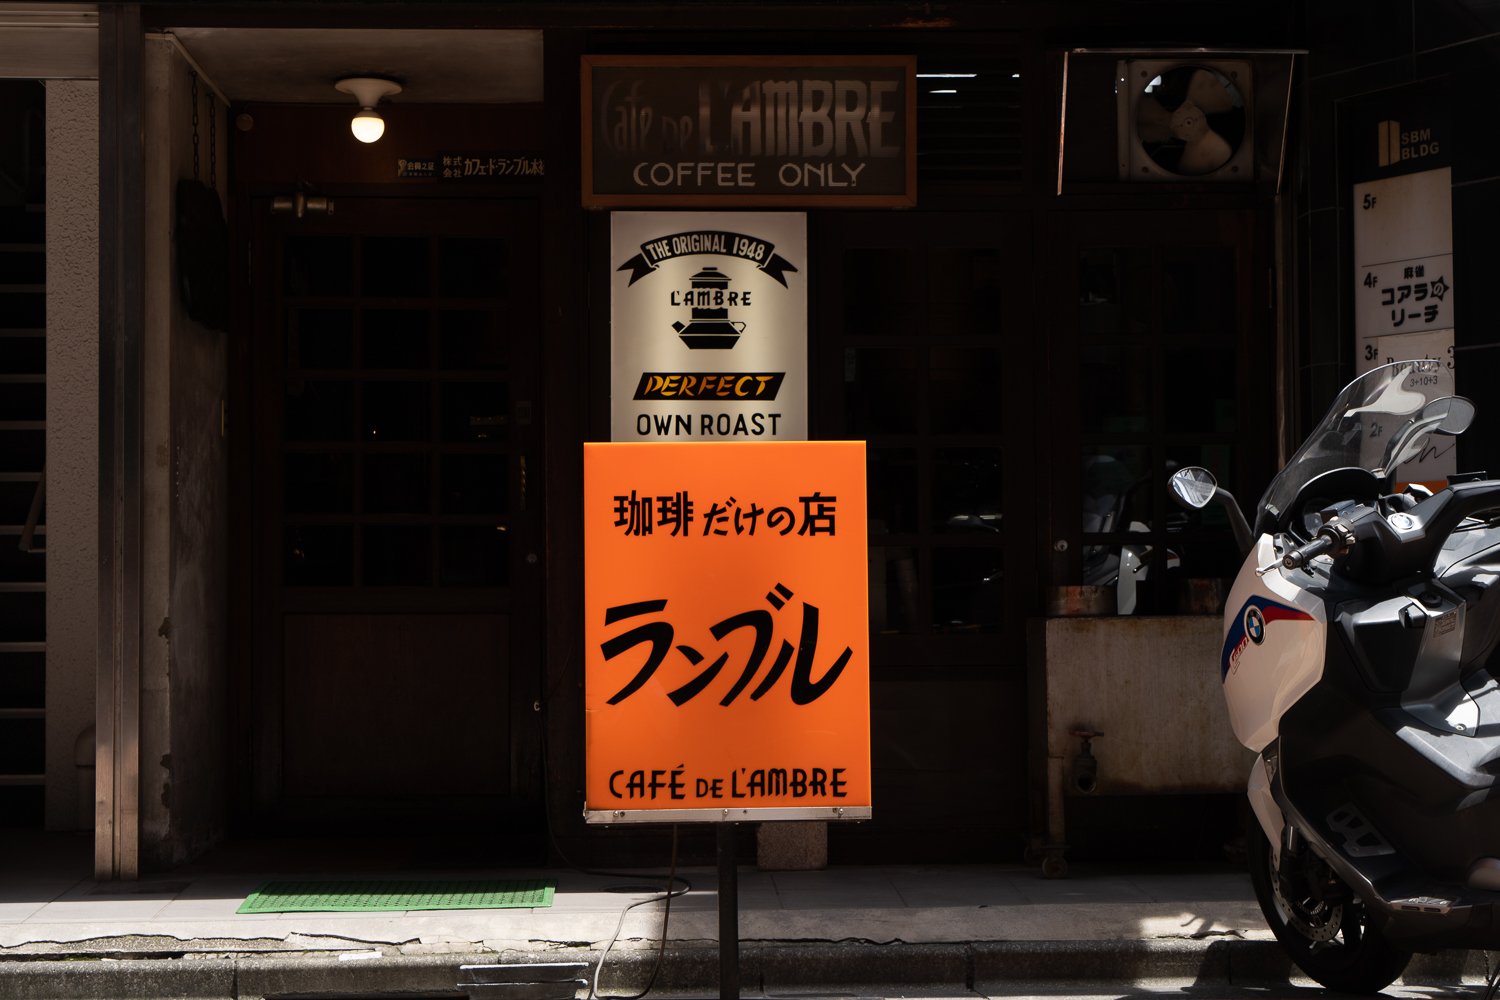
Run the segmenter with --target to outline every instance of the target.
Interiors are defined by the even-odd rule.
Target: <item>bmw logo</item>
[[[1262,612],[1259,607],[1252,606],[1245,612],[1244,625],[1246,634],[1252,642],[1258,645],[1264,641],[1265,635],[1265,620]]]

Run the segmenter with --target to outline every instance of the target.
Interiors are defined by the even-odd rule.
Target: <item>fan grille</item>
[[[1228,74],[1215,67],[1198,64],[1184,64],[1158,70],[1147,67],[1135,68],[1132,84],[1136,89],[1134,128],[1141,149],[1152,164],[1168,175],[1187,178],[1206,177],[1230,166],[1231,171],[1237,170],[1235,155],[1247,139],[1246,101],[1232,69]],[[1149,175],[1152,169],[1142,161],[1138,170]]]

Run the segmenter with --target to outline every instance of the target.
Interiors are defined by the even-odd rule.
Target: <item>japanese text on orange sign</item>
[[[659,810],[840,808],[870,805],[867,559],[864,447],[862,442],[769,442],[765,443],[626,443],[585,445],[587,808],[590,813]]]

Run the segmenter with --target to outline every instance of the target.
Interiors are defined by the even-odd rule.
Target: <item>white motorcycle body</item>
[[[1421,360],[1376,368],[1352,382],[1260,499],[1252,529],[1205,469],[1178,470],[1171,485],[1186,507],[1228,500],[1246,558],[1226,601],[1219,669],[1233,732],[1257,756],[1246,788],[1259,829],[1250,835],[1251,875],[1266,920],[1297,965],[1326,987],[1357,992],[1377,991],[1396,979],[1412,952],[1459,948],[1500,949],[1500,481],[1481,474],[1454,476],[1437,492],[1406,485],[1421,476],[1401,474],[1406,463],[1463,431],[1473,418],[1474,405],[1452,393],[1452,373],[1441,362]]]

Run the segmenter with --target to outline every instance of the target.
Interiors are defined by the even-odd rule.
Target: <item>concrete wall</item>
[[[94,723],[98,601],[98,202],[98,84],[91,80],[54,80],[46,82],[47,250],[46,420],[47,424],[46,541],[47,550],[46,769],[46,827],[55,831],[93,827],[92,788],[80,786],[75,760],[75,743]],[[80,814],[80,797],[87,804]]]
[[[146,320],[145,324],[143,610],[141,729],[141,853],[144,869],[180,864],[223,836],[228,815],[227,680],[227,456],[222,429],[222,405],[227,388],[227,334],[205,328],[188,318],[178,298],[174,238],[176,185],[180,178],[193,176],[191,69],[169,39],[148,38],[145,63],[146,205]],[[206,182],[209,164],[208,87],[199,82],[201,168]],[[219,191],[226,187],[228,112],[219,105]]]
[[[1222,692],[1218,665],[1222,639],[1222,620],[1218,615],[1150,618],[1128,617],[1055,618],[1047,620],[1045,629],[1047,746],[1052,775],[1067,778],[1083,742],[1069,731],[1086,728],[1105,733],[1091,747],[1098,762],[1097,794],[1233,792],[1242,790],[1254,756],[1234,738]],[[1071,780],[1065,780],[1061,791],[1074,794]]]

